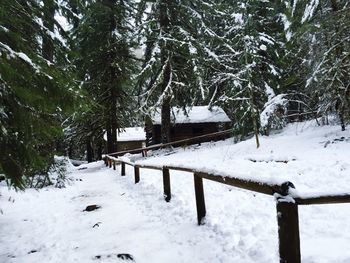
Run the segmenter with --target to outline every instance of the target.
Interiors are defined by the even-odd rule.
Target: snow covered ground
[[[312,196],[319,194],[350,193],[350,162],[349,158],[350,150],[350,130],[341,132],[339,126],[330,126],[318,127],[312,122],[292,124],[285,128],[283,132],[275,135],[260,137],[261,148],[256,149],[255,140],[251,139],[234,145],[232,139],[215,143],[206,144],[199,148],[193,146],[187,149],[179,148],[176,153],[140,160],[135,162],[142,164],[181,166],[219,174],[257,181],[280,184],[286,181],[292,181],[297,189],[296,194]]]
[[[115,170],[105,168],[102,161],[78,167],[70,167],[70,176],[73,180],[66,188],[58,189],[50,187],[39,191],[29,189],[22,193],[17,193],[0,184],[0,263],[15,262],[123,262],[117,254],[130,253],[136,262],[278,262],[278,247],[276,214],[274,198],[204,180],[207,211],[206,225],[197,226],[192,174],[183,172],[171,172],[172,199],[169,204],[163,200],[161,171],[141,169],[141,182],[135,186],[133,179],[133,169],[127,166],[127,176],[120,176],[120,166]],[[288,180],[292,181],[300,195],[320,193],[350,193],[350,131],[340,132],[338,126],[315,127],[311,122],[288,126],[281,134],[261,138],[261,149],[255,149],[254,139],[235,144],[231,140],[178,149],[171,154],[137,161],[150,164],[175,164],[216,171],[248,178],[277,182]],[[350,238],[350,204],[337,205],[303,206],[299,207],[300,221],[302,262],[313,263],[333,262],[340,263],[350,262],[349,242]],[[83,211],[87,205],[100,204],[100,209],[90,212]]]

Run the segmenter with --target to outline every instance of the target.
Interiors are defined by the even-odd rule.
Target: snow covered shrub
[[[261,113],[260,116],[260,131],[264,134],[269,134],[270,129],[279,129],[283,128],[286,124],[286,121],[285,116],[287,112],[287,99],[284,98],[286,94],[281,94],[276,96],[271,99],[265,104],[264,109]]]
[[[50,180],[55,187],[60,188],[64,188],[66,183],[70,181],[70,177],[67,177],[68,172],[67,169],[70,164],[69,158],[65,157],[61,157],[55,156],[55,162],[52,166],[49,172]]]
[[[52,183],[50,180],[48,173],[43,172],[43,173],[38,174],[29,176],[28,177],[24,177],[26,180],[26,187],[31,188],[35,188],[37,189],[42,188],[53,184]]]
[[[70,180],[67,176],[68,172],[67,173],[67,168],[70,164],[69,159],[65,157],[61,157],[55,156],[54,158],[54,162],[51,166],[48,172],[43,172],[42,174],[38,174],[34,176],[29,177],[27,180],[27,187],[34,188],[41,188],[46,187],[52,185],[55,187],[60,188],[64,188],[66,183]]]

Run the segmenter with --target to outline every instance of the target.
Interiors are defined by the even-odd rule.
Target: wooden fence
[[[116,164],[121,164],[121,175],[125,177],[125,166],[128,165],[134,167],[135,184],[140,181],[140,169],[152,169],[162,171],[163,177],[163,188],[165,201],[169,202],[171,198],[170,170],[175,170],[193,173],[198,225],[203,224],[203,220],[206,214],[205,198],[203,186],[203,179],[205,179],[232,186],[264,194],[275,196],[276,200],[277,220],[278,225],[279,247],[280,263],[301,263],[299,227],[298,205],[305,205],[327,204],[340,203],[350,203],[350,195],[344,195],[320,196],[309,198],[301,198],[303,197],[294,198],[289,195],[289,190],[295,186],[290,182],[286,182],[280,185],[250,181],[230,176],[225,176],[218,174],[213,174],[188,168],[171,166],[141,165],[114,158],[113,156],[107,155],[104,158],[105,165],[116,170]]]

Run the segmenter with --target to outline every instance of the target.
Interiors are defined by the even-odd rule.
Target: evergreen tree
[[[183,107],[194,104],[199,94],[204,96],[204,92],[202,82],[202,74],[199,60],[203,53],[199,38],[201,24],[199,15],[196,9],[199,5],[199,1],[175,0],[177,1],[165,0],[159,0],[147,5],[147,1],[142,0],[140,4],[140,12],[147,10],[146,15],[146,19],[140,24],[140,33],[141,39],[145,48],[145,61],[138,79],[139,85],[139,96],[141,99],[141,110],[146,113],[151,114],[156,110],[161,109],[161,115],[162,129],[161,133],[162,143],[170,142],[170,125],[171,107],[175,106],[179,106]]]
[[[310,8],[311,3],[306,6],[302,21],[308,29],[308,37],[303,40],[308,43],[310,56],[306,57],[308,64],[308,78],[305,87],[306,92],[310,95],[311,101],[314,102],[317,113],[321,116],[325,116],[334,113],[338,116],[342,131],[345,130],[346,123],[350,118],[350,80],[349,76],[350,66],[350,22],[349,18],[350,12],[349,5],[344,1],[333,0]]]
[[[70,70],[61,63],[66,59],[61,55],[64,46],[61,40],[57,38],[52,29],[60,27],[52,18],[52,6],[47,10],[33,0],[25,1],[17,1],[5,0],[0,2],[0,144],[0,170],[9,178],[9,183],[19,187],[24,187],[23,175],[30,176],[37,173],[46,173],[55,153],[46,149],[47,145],[53,142],[55,137],[62,133],[61,124],[57,121],[59,115],[69,107],[75,94],[68,90],[67,76]],[[47,7],[48,1],[43,2]]]
[[[103,0],[99,1],[88,1],[82,10],[82,18],[75,32],[75,38],[78,55],[76,64],[80,72],[81,83],[83,88],[86,92],[90,107],[89,112],[94,114],[78,113],[75,122],[73,134],[80,134],[83,141],[79,142],[85,144],[89,147],[95,142],[99,144],[102,140],[103,128],[107,134],[107,152],[111,153],[117,151],[116,135],[117,129],[124,128],[133,112],[130,108],[132,99],[131,93],[134,58],[132,51],[134,44],[132,37],[132,25],[129,23],[132,18],[133,6],[132,2],[108,0]]]
[[[246,1],[218,1],[211,13],[215,16],[207,22],[215,33],[211,35],[211,41],[208,47],[208,53],[211,59],[212,77],[210,85],[216,89],[211,94],[211,103],[218,103],[229,109],[230,115],[234,117],[235,129],[240,135],[246,131],[254,130],[257,146],[259,147],[258,133],[260,128],[271,124],[269,117],[277,112],[280,107],[284,107],[285,102],[280,91],[280,80],[281,76],[280,59],[283,54],[283,40],[284,34],[283,23],[280,18],[279,13],[282,7],[280,2],[248,0]]]

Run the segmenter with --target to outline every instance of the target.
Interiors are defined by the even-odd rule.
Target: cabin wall
[[[219,123],[190,123],[186,124],[177,124],[174,126],[172,126],[171,133],[171,141],[175,141],[189,138],[206,134],[212,133],[223,130],[227,128],[227,124]],[[153,125],[152,134],[152,144],[156,144],[161,143],[161,125]]]
[[[121,141],[117,142],[117,147],[118,151],[132,150],[135,149],[142,148],[142,143],[145,143],[145,141]]]

